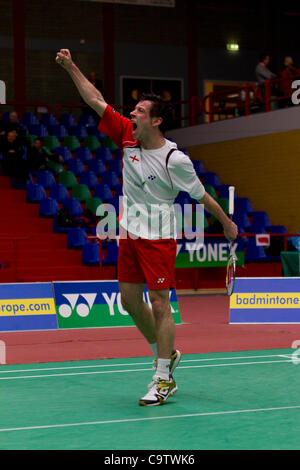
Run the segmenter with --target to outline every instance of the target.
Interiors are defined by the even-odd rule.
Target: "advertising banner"
[[[22,283],[18,284],[0,284],[0,331],[17,331],[58,329],[57,319],[52,287],[52,283]]]
[[[229,254],[229,243],[225,238],[223,239],[219,237],[210,237],[205,240],[204,245],[197,245],[196,241],[177,240],[177,255],[175,265],[176,268],[197,267],[224,267],[226,266]],[[233,243],[233,248],[237,257],[237,265],[239,266],[244,265],[244,239],[238,239]]]
[[[230,323],[253,323],[257,324],[262,323],[300,323],[300,277],[296,278],[295,277],[289,278],[286,277],[282,278],[236,278],[234,292],[230,298]]]
[[[53,282],[56,307],[57,311],[58,325],[60,329],[102,327],[125,326],[135,325],[129,314],[123,308],[121,304],[121,297],[118,286],[118,281],[89,281],[83,282]],[[170,292],[170,298],[172,313],[176,324],[181,324],[181,318],[175,289]],[[145,288],[144,297],[145,301],[150,305],[149,296]]]

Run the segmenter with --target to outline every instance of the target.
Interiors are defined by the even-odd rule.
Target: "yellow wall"
[[[205,167],[206,171],[211,171],[217,173],[222,184],[230,184],[235,185],[238,197],[249,197],[255,211],[266,211],[273,225],[284,225],[290,233],[300,230],[300,130],[293,131],[215,143],[190,147],[187,148],[192,159],[201,160]]]

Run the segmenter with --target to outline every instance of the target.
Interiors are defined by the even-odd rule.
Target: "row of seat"
[[[42,113],[39,119],[37,114],[27,111],[29,112],[24,112],[21,119],[21,123],[28,128],[34,125],[42,124],[46,127],[52,126],[60,124],[65,126],[67,129],[78,124],[83,126],[90,127],[96,126],[96,122],[94,118],[91,114],[86,113],[82,113],[77,121],[75,117],[72,113],[63,113],[58,117],[52,113]],[[10,111],[5,111],[2,116],[3,122],[9,122],[9,117]]]

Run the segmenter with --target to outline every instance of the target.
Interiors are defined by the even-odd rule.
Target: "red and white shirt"
[[[127,231],[137,236],[148,239],[176,238],[176,222],[173,204],[179,190],[189,193],[192,198],[198,200],[202,198],[205,191],[204,187],[197,176],[190,158],[178,149],[176,144],[166,139],[163,147],[151,150],[143,148],[133,137],[133,129],[131,121],[121,115],[108,104],[99,124],[99,130],[108,136],[121,149],[123,157],[123,211],[120,224]],[[166,166],[167,155],[171,149],[176,149],[171,155]]]

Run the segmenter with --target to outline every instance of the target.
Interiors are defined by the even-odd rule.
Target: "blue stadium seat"
[[[118,186],[120,186],[120,182],[117,173],[113,172],[107,172],[101,175],[101,183],[103,184],[107,184],[110,188],[114,188]]]
[[[57,183],[59,184],[55,184],[50,187],[50,197],[58,201],[58,202],[62,202],[66,199],[70,197],[69,194],[69,193],[65,185],[61,183]]]
[[[113,200],[113,196],[111,190],[107,184],[100,184],[95,187],[94,188],[94,197],[98,197],[104,202],[109,202]]]
[[[101,159],[103,162],[107,163],[113,160],[113,158],[112,153],[110,149],[106,147],[101,147],[97,149],[95,153],[97,159]]]
[[[58,155],[61,155],[63,158],[65,163],[66,163],[72,159],[72,153],[68,147],[66,146],[60,146],[55,149],[55,153]]]
[[[69,197],[69,198],[64,200],[63,205],[63,207],[68,208],[70,211],[71,215],[76,216],[74,217],[79,217],[83,214],[83,210],[79,200],[77,198]]]
[[[259,224],[254,224],[256,225],[252,225],[249,227],[247,229],[248,232],[254,234],[258,234],[267,233],[265,226],[263,226]]]
[[[79,125],[85,126],[88,127],[96,127],[96,123],[94,118],[92,115],[88,114],[81,114],[80,118],[79,119]]]
[[[202,162],[198,160],[193,160],[192,162],[197,175],[202,175],[207,172],[206,171]]]
[[[83,161],[82,162],[86,163],[93,159],[92,153],[88,147],[82,146],[84,147],[80,147],[75,150],[75,154],[76,158],[78,158]]]
[[[71,114],[67,113],[63,113],[60,118],[60,123],[66,127],[68,129],[72,126],[78,125],[77,124],[75,117]]]
[[[44,217],[49,218],[54,217],[59,209],[59,206],[57,200],[50,197],[45,197],[47,198],[43,198],[40,202],[40,211],[39,213],[40,217]]]
[[[38,171],[36,174],[36,182],[41,185],[46,189],[50,188],[53,184],[56,184],[56,181],[54,176],[53,173],[47,170],[42,170],[44,171]]]
[[[26,188],[26,198],[27,202],[34,203],[39,202],[44,198],[46,198],[46,194],[45,190],[42,185],[36,184],[30,181],[27,185]]]
[[[82,249],[84,245],[87,241],[87,236],[86,232],[83,228],[77,227],[73,227],[75,228],[69,228],[68,231],[68,238],[67,245],[69,249]]]
[[[48,127],[49,130],[51,134],[52,135],[56,136],[58,139],[62,141],[64,138],[65,137],[69,135],[69,134],[66,127],[64,125],[60,124],[55,124],[57,125],[52,125]]]
[[[116,149],[114,152],[117,160],[122,160],[122,151],[120,149]]]
[[[241,212],[245,212],[248,214],[253,212],[253,208],[251,203],[249,199],[247,198],[236,197],[235,200],[235,211]]]
[[[47,127],[42,124],[35,124],[31,126],[30,127],[31,134],[35,135],[40,138],[42,138],[49,135],[49,133]]]
[[[251,226],[250,220],[247,214],[245,213],[241,213],[235,212],[233,216],[233,220],[236,224],[238,226],[238,230],[241,231],[247,231]]]
[[[246,250],[245,261],[248,262],[254,262],[265,261],[267,260],[267,256],[263,247],[261,246],[256,246],[256,242],[255,237],[250,237],[248,242],[246,245]]]
[[[32,112],[24,112],[22,118],[22,123],[28,127],[32,127],[31,126],[39,123],[37,116]]]
[[[75,176],[79,176],[81,173],[85,171],[85,167],[83,161],[78,158],[72,158],[67,162],[68,170],[69,171],[73,172],[75,175]]]
[[[213,186],[216,187],[220,186],[220,181],[216,173],[212,172],[207,172],[202,175],[203,179],[203,184],[208,184]]]
[[[251,213],[252,221],[252,225],[259,225],[264,226],[266,227],[271,225],[270,219],[265,211],[255,211]]]
[[[267,232],[272,233],[280,233],[278,234],[288,233],[286,227],[282,225],[270,225],[268,226],[267,227]]]
[[[122,161],[118,159],[114,160],[111,160],[108,165],[109,165],[109,171],[115,172],[118,176],[122,176]]]
[[[87,185],[90,189],[92,189],[99,184],[98,179],[96,173],[90,170],[86,171],[85,171],[80,174],[80,183],[83,184]]]
[[[74,125],[76,126],[71,126],[69,129],[70,134],[77,137],[80,140],[78,141],[83,141],[86,136],[87,138],[88,134],[88,133],[85,127],[81,125]]]
[[[104,133],[98,130],[97,126],[92,126],[87,128],[89,135],[93,135],[97,137],[98,138],[100,142],[102,142],[106,136]]]
[[[104,162],[101,160],[96,160],[94,159],[88,162],[88,166],[89,170],[94,172],[97,176],[100,176],[106,172],[106,168]]]
[[[118,247],[116,242],[112,241],[106,243],[102,255],[102,264],[105,265],[116,265],[118,260]]]
[[[219,196],[219,198],[227,198],[228,200],[229,194],[229,190],[228,190],[230,186],[229,184],[225,184],[223,185],[219,185],[217,188]],[[237,196],[235,191],[235,200]]]
[[[88,242],[83,245],[82,250],[82,265],[93,266],[99,266],[100,260],[99,251],[99,247],[98,243],[94,243]]]
[[[56,125],[58,125],[58,123],[57,119],[55,115],[51,113],[46,113],[41,116],[41,123],[45,126],[49,128],[50,127]]]

